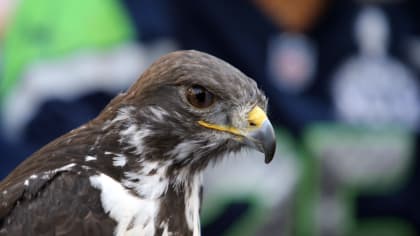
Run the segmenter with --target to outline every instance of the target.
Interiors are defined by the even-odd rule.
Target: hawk
[[[149,67],[128,91],[115,97],[96,118],[51,142],[36,152],[22,163],[0,183],[0,235],[173,235],[200,235],[199,213],[202,193],[202,171],[212,162],[216,162],[228,154],[247,147],[259,150],[265,154],[265,163],[270,162],[274,155],[276,142],[273,128],[266,114],[267,100],[254,81],[226,62],[205,53],[190,50],[174,52],[162,57]]]

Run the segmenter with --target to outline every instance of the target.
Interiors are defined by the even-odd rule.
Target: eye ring
[[[185,95],[187,100],[190,104],[191,105],[197,108],[202,109],[207,108],[214,104],[215,100],[215,96],[213,94],[203,87],[199,85],[194,85],[186,89]]]

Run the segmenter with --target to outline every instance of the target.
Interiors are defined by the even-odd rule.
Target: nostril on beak
[[[252,110],[248,112],[248,116],[247,119],[248,123],[248,127],[255,129],[255,128],[259,128],[267,118],[267,117],[264,110],[262,110],[259,106],[255,106]]]

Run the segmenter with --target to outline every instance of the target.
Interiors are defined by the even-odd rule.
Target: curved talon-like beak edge
[[[245,143],[252,148],[254,148],[264,153],[265,157],[265,163],[267,164],[271,162],[274,156],[276,148],[276,142],[275,133],[273,127],[268,119],[265,119],[259,128],[252,131],[248,133],[245,137]]]
[[[259,106],[255,106],[248,114],[249,131],[245,135],[245,143],[249,146],[258,150],[265,154],[265,163],[269,163],[273,159],[276,147],[276,142],[275,133],[272,125],[267,117],[266,113]]]

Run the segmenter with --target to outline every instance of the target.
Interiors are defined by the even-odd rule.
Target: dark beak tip
[[[263,143],[265,158],[265,163],[268,164],[273,160],[275,153],[277,144],[276,141],[276,137],[275,132],[270,122],[266,132],[267,134],[267,138],[266,138],[264,143]]]
[[[275,142],[272,146],[272,148],[270,148],[270,150],[265,153],[265,163],[268,164],[273,160],[275,153],[276,148],[276,144]]]
[[[265,164],[268,164],[272,161],[273,157],[265,156]]]

